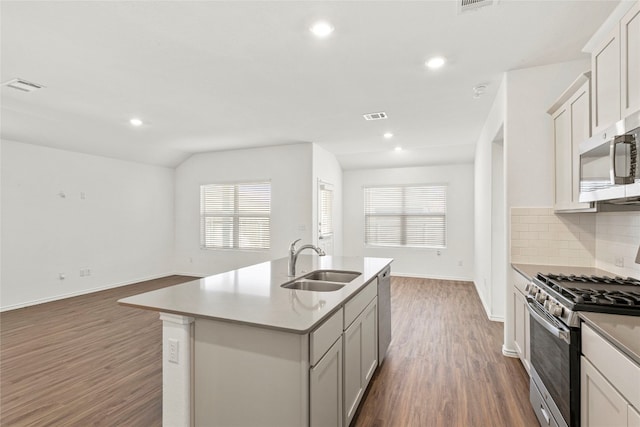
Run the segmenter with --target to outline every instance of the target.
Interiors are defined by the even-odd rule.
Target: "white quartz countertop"
[[[232,322],[302,334],[308,333],[317,325],[340,307],[382,271],[393,259],[387,258],[318,256],[314,255],[300,255],[297,260],[296,277],[300,277],[311,271],[318,270],[341,270],[356,271],[362,274],[335,292],[315,292],[282,288],[281,285],[292,280],[287,274],[287,257],[215,275],[173,286],[121,299],[119,303],[127,306],[194,317]]]
[[[589,312],[579,312],[580,318],[630,358],[640,365],[640,316],[631,316]]]

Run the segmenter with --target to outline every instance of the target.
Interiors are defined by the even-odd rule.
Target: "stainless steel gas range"
[[[580,322],[577,312],[584,311],[640,316],[640,280],[629,278],[598,276],[583,276],[548,274],[539,273],[526,288],[528,308],[531,320],[530,325],[531,368],[530,401],[542,426],[580,427]]]

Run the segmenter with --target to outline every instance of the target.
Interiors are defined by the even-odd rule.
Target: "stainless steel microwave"
[[[604,202],[622,204],[640,204],[640,167],[639,163],[640,143],[640,111],[618,122],[603,132],[597,134],[580,144],[580,202]]]

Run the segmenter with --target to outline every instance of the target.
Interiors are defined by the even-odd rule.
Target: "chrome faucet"
[[[291,277],[295,276],[295,268],[298,256],[300,252],[306,249],[312,249],[320,256],[326,255],[324,251],[320,248],[311,244],[307,244],[302,246],[296,250],[295,245],[302,239],[298,239],[291,243],[289,250],[288,272],[288,276]]]

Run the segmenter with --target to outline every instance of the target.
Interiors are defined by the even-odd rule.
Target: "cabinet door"
[[[378,362],[377,333],[377,297],[370,302],[351,325],[344,333],[344,369],[343,373],[344,387],[344,403],[345,413],[344,426],[349,425],[357,409],[363,394],[376,369]]]
[[[592,109],[593,115],[592,132],[596,133],[608,127],[620,119],[620,107],[621,103],[620,98],[620,58],[619,27],[617,26],[597,47],[592,54]]]
[[[366,389],[366,387],[370,381],[378,365],[377,326],[377,298],[374,299],[365,310],[363,313],[362,324],[362,367],[363,389]]]
[[[640,110],[640,0],[631,9],[622,19],[620,23],[621,63],[621,117],[625,117],[634,112]]]
[[[571,116],[570,125],[571,129],[570,132],[571,136],[570,157],[571,173],[569,182],[571,206],[574,209],[586,209],[591,207],[590,203],[579,203],[580,167],[580,143],[591,137],[591,115],[590,82],[585,82],[572,97],[569,101],[568,108]]]
[[[628,404],[624,399],[585,357],[581,357],[581,423],[582,427],[627,427],[627,418]]]
[[[362,363],[362,351],[363,325],[359,316],[344,333],[344,368],[343,372],[344,390],[344,404],[345,416],[344,425],[348,426],[354,415],[363,392]]]
[[[565,104],[553,117],[554,138],[555,148],[555,210],[571,209],[571,164],[572,160],[571,153],[571,119],[570,114]]]
[[[525,360],[526,344],[525,334],[528,332],[525,320],[528,315],[525,299],[519,291],[514,289],[513,294],[514,316],[514,344],[519,357],[524,364]]]
[[[634,409],[631,405],[628,405],[628,427],[640,427],[640,413]]]
[[[342,375],[342,361],[343,357],[342,346],[342,337],[340,337],[316,365],[310,371],[310,427],[341,427],[343,422]]]

